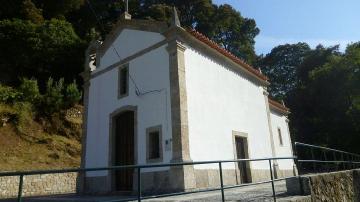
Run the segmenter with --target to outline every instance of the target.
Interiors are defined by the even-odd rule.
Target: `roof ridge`
[[[210,39],[205,35],[201,33],[194,29],[190,28],[185,28],[186,31],[196,38],[222,54],[232,60],[238,64],[242,66],[249,71],[254,74],[259,78],[265,81],[266,81],[270,80],[257,69],[253,67],[242,59],[236,56],[227,50],[222,47],[217,43],[214,41]]]

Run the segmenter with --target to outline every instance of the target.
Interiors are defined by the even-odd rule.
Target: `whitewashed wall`
[[[135,53],[153,45],[160,41],[164,39],[164,36],[158,33],[152,32],[148,32],[136,30],[124,29],[114,41],[112,46],[109,47],[105,52],[102,58],[101,57],[100,65],[97,70],[103,69],[119,61],[119,55],[122,60],[123,59]],[[113,47],[116,47],[117,53],[114,51]]]
[[[169,162],[172,155],[171,151],[165,151],[164,142],[171,138],[171,116],[169,90],[169,58],[168,53],[164,45],[133,60],[129,64],[129,73],[142,91],[164,89],[160,92],[139,96],[135,95],[135,88],[133,83],[129,79],[129,96],[118,99],[118,67],[112,70],[94,78],[90,81],[88,126],[87,130],[86,159],[86,167],[103,167],[109,166],[109,115],[114,111],[124,106],[130,105],[137,106],[137,126],[138,164],[146,164],[146,128],[162,124],[163,134],[163,158],[164,162]],[[125,30],[116,41],[118,51],[124,57],[128,56],[141,49],[145,43],[150,44],[146,39],[150,38],[152,43],[161,39],[159,36],[153,37],[155,33]],[[107,53],[101,60],[101,64],[111,64],[120,60],[118,57]],[[107,174],[107,172],[88,173],[88,176],[102,176]],[[130,45],[125,45],[134,38],[142,42]],[[139,47],[133,48],[136,44],[140,44]],[[160,168],[156,170],[168,169],[166,168]]]
[[[289,130],[288,125],[286,121],[287,118],[285,116],[278,113],[272,110],[270,112],[272,131],[274,137],[275,151],[277,157],[288,157],[293,156],[292,152],[291,139],[289,134]],[[294,164],[293,165],[294,160],[279,160],[278,162],[280,170],[281,169],[292,169]],[[280,145],[280,142],[278,132],[278,128],[280,128],[283,142],[283,145]]]
[[[210,160],[234,159],[234,152],[232,130],[236,131],[243,132],[248,134],[249,153],[249,158],[255,158],[272,157],[268,122],[263,88],[246,79],[241,75],[194,50],[188,47],[185,52],[185,61],[188,111],[190,154],[193,161]],[[251,162],[252,169],[268,169],[268,162]],[[196,166],[196,168],[217,168],[218,165],[205,165],[203,166]],[[234,168],[234,164],[226,164],[224,168]]]

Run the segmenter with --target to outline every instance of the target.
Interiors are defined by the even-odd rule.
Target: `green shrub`
[[[4,104],[0,103],[0,127],[4,126],[9,122],[13,121],[15,118],[16,117],[16,113],[14,109],[8,104]]]
[[[2,85],[0,83],[0,102],[5,103],[12,103],[20,99],[21,95],[21,93],[11,87]]]
[[[75,81],[74,82],[68,85],[67,86],[65,92],[65,107],[70,108],[68,107],[72,107],[80,101],[81,99],[82,94],[77,87],[77,85]]]
[[[32,131],[28,131],[30,130],[29,127],[33,121],[34,117],[33,108],[32,104],[27,102],[18,102],[13,105],[13,108],[16,114],[15,121],[15,126],[19,133],[24,134],[28,134]]]
[[[37,80],[33,79],[28,79],[25,78],[21,79],[21,84],[19,87],[19,92],[23,93],[22,94],[22,101],[30,102],[33,103],[37,103],[40,97],[40,94]]]
[[[63,93],[64,85],[64,80],[62,77],[58,82],[54,82],[54,80],[50,77],[47,82],[46,87],[46,91],[44,95],[42,97],[42,109],[45,114],[50,115],[55,112],[58,112],[64,105],[64,97],[62,91]]]

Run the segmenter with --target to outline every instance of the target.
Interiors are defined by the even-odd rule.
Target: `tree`
[[[22,2],[21,13],[24,19],[27,19],[34,23],[38,24],[43,22],[44,20],[43,16],[42,15],[42,10],[38,9],[35,5],[31,0],[25,0]]]
[[[84,42],[76,35],[70,23],[60,20],[55,19],[39,24],[35,24],[29,21],[15,20],[6,20],[0,21],[0,49],[7,51],[2,51],[0,55],[0,78],[3,83],[14,85],[19,84],[19,78],[25,77],[30,78],[38,78],[40,82],[44,82],[51,76],[58,78],[65,77],[65,80],[70,82],[78,76],[82,69],[83,61]],[[40,83],[40,86],[44,87],[44,83]]]
[[[161,21],[169,22],[171,18],[173,10],[174,9],[170,6],[165,4],[154,4],[150,6],[149,6],[146,12],[145,17],[146,18]]]
[[[251,64],[255,62],[256,56],[254,49],[255,40],[254,39],[259,32],[255,22],[253,19],[243,18],[240,13],[233,8],[229,5],[225,4],[226,5],[221,5],[217,8],[213,19],[212,20],[214,24],[214,28],[212,32],[210,32],[210,37],[215,41],[221,45],[227,50],[237,56],[244,59],[247,62]]]
[[[242,17],[240,13],[231,6],[227,4],[219,6],[215,5],[209,0],[196,0],[192,1],[188,0],[184,1],[166,0],[154,0],[150,1],[140,1],[141,5],[139,18],[151,18],[157,20],[169,20],[171,16],[169,12],[172,6],[175,6],[179,12],[179,16],[182,26],[192,28],[204,34],[211,39],[218,43],[224,48],[230,52],[251,64],[255,62],[256,56],[254,49],[255,40],[254,39],[259,32],[259,31],[254,20]]]
[[[290,117],[292,126],[297,140],[346,150],[356,152],[360,152],[357,146],[354,142],[360,141],[359,130],[360,121],[359,116],[359,106],[358,102],[359,96],[359,88],[360,84],[359,80],[360,58],[360,48],[359,44],[354,44],[348,47],[345,54],[339,53],[337,47],[326,48],[319,46],[308,54],[300,66],[299,73],[301,80],[300,86],[292,95],[289,102],[292,112]]]
[[[206,33],[210,30],[209,27],[211,22],[211,18],[214,13],[215,5],[212,4],[211,0],[186,0],[182,1],[170,0],[140,0],[140,5],[142,5],[140,8],[141,12],[139,17],[143,18],[148,16],[156,20],[164,20],[164,18],[159,18],[151,11],[154,10],[150,7],[157,7],[157,10],[163,10],[162,12],[170,10],[168,9],[170,6],[172,12],[172,7],[176,7],[178,11],[180,20],[183,26],[188,27],[194,28],[201,32]],[[168,16],[167,20],[169,20],[171,16]]]
[[[264,74],[270,79],[271,83],[268,90],[271,96],[279,100],[283,100],[287,98],[288,93],[298,87],[299,79],[297,75],[297,71],[298,67],[303,61],[305,56],[310,50],[309,44],[304,43],[299,43],[295,44],[290,44],[280,45],[272,49],[270,53],[265,56],[266,57],[260,58],[258,64]]]
[[[10,0],[12,1],[6,0],[0,0],[0,20],[4,19],[19,18],[21,17],[21,13],[22,11],[21,7],[23,4],[23,0]]]
[[[336,55],[332,57],[328,63],[310,72],[310,85],[314,97],[322,108],[316,108],[316,115],[318,115],[320,121],[314,126],[319,128],[319,136],[327,135],[327,144],[333,147],[344,149],[356,152],[360,152],[360,150],[354,142],[360,142],[360,121],[359,117],[360,111],[358,100],[359,100],[360,72],[360,43],[349,45],[344,55]]]
[[[73,11],[80,9],[81,6],[84,5],[85,1],[83,0],[58,0],[54,1],[44,0],[33,0],[37,6],[39,8],[43,10],[43,14],[46,19],[56,18],[61,19],[65,19],[67,15],[68,14]]]

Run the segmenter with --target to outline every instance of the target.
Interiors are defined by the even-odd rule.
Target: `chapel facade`
[[[237,159],[279,157],[289,157],[293,155],[287,116],[290,110],[282,104],[270,99],[267,92],[268,80],[261,72],[225,50],[199,32],[181,27],[175,10],[172,23],[132,19],[128,13],[124,14],[103,42],[95,41],[87,49],[85,70],[82,74],[84,81],[84,99],[85,107],[82,167],[87,168],[128,165]],[[143,190],[155,192],[182,191],[219,186],[218,164],[205,164],[171,167],[162,167],[143,169],[141,173]],[[133,170],[129,169],[122,171],[107,171],[87,172],[82,177],[82,190],[89,192],[136,191],[137,173]],[[268,180],[270,178],[268,161],[256,161],[244,163],[228,163],[223,165],[224,183],[230,185]],[[287,159],[272,162],[276,177],[292,176],[297,173],[294,161]]]

